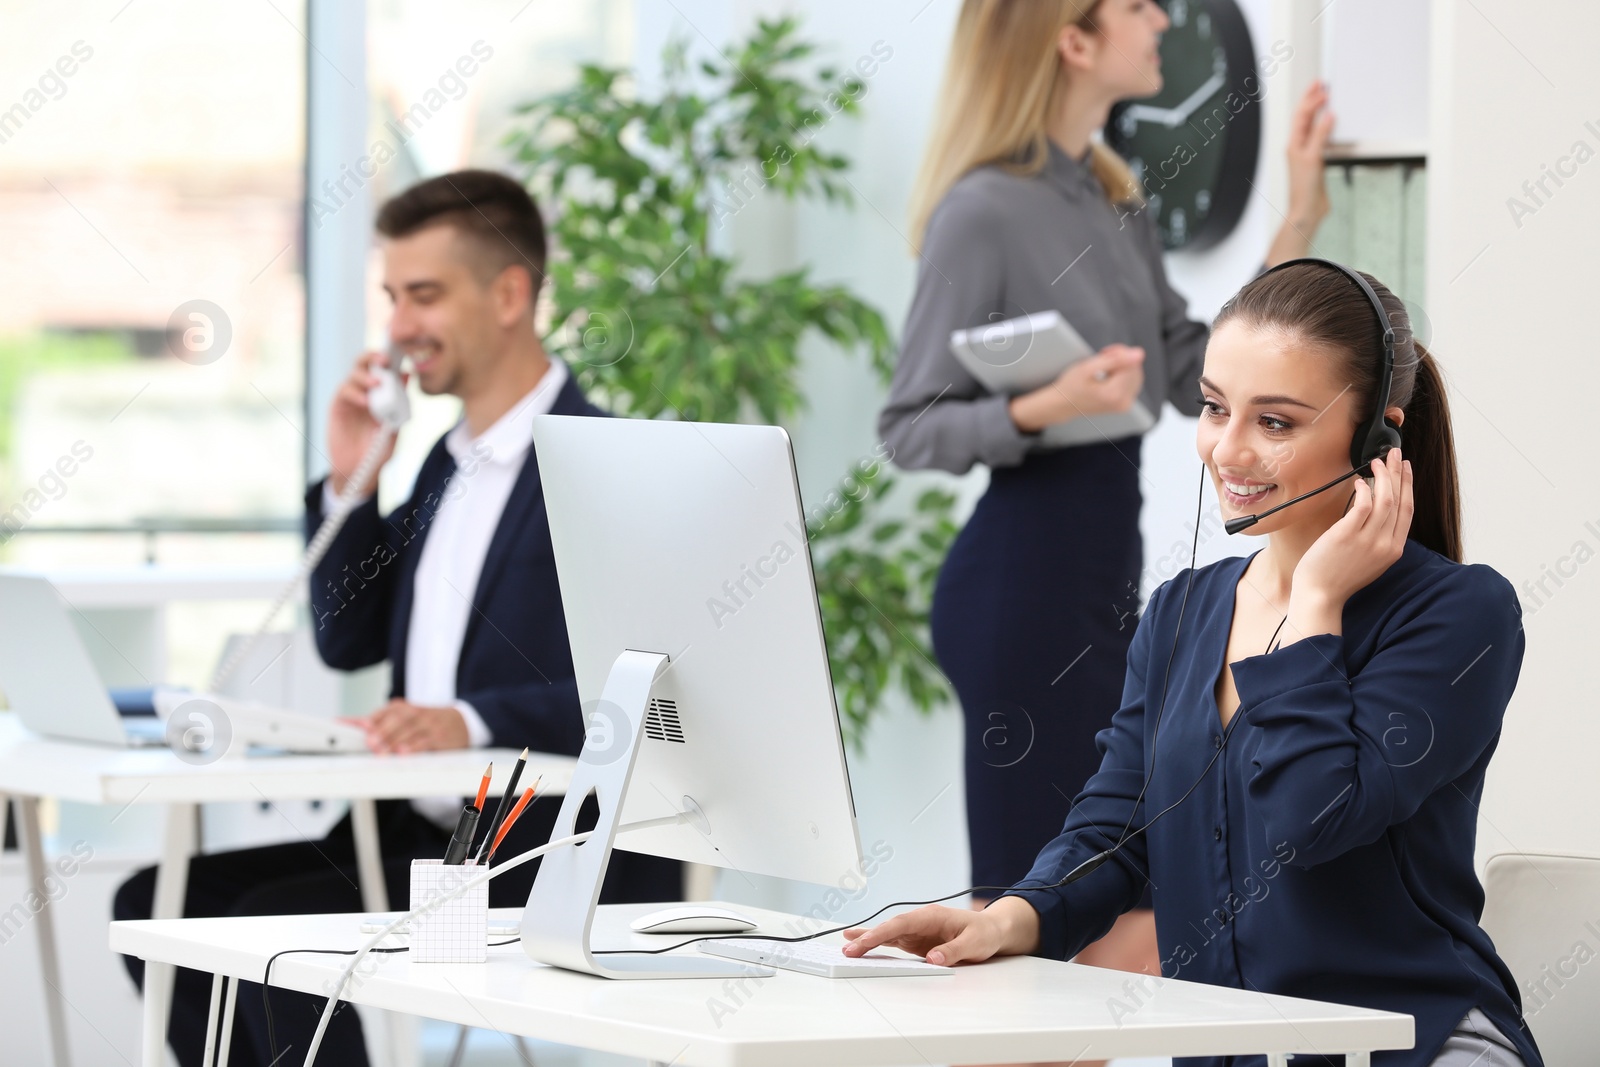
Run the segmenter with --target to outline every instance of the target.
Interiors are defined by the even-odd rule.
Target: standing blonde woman
[[[1128,165],[1096,139],[1115,102],[1157,94],[1163,83],[1158,45],[1169,20],[1151,0],[966,0],[959,17],[937,115],[914,198],[913,231],[920,242],[921,266],[890,397],[878,424],[899,466],[963,472],[980,463],[990,467],[990,485],[949,554],[936,591],[931,628],[940,664],[958,692],[966,724],[965,768],[973,885],[1005,887],[1025,876],[1040,848],[1061,832],[1071,801],[1100,763],[1094,740],[1119,705],[1142,564],[1138,437],[1053,449],[1040,446],[1042,429],[1081,415],[1126,411],[1138,397],[1154,413],[1167,401],[1187,416],[1201,412],[1197,378],[1208,334],[1166,279],[1159,238]],[[1054,308],[1099,350],[1046,386],[1011,398],[989,394],[948,352],[952,330]],[[1297,105],[1289,151],[1291,190],[1287,218],[1267,253],[1268,265],[1303,255],[1327,209],[1320,156],[1333,122],[1317,85]],[[1079,961],[1134,970],[1158,968],[1153,918],[1146,907],[1127,913]]]

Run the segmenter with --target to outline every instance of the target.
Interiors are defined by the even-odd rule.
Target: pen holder
[[[447,865],[436,859],[413,859],[410,874],[410,908],[423,910],[414,915],[410,924],[410,956],[412,961],[423,963],[481,963],[487,960],[488,882],[471,888],[442,904],[434,904],[440,898],[482,872],[483,868],[475,865]]]

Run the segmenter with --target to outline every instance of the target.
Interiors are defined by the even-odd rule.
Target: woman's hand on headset
[[[1127,412],[1132,407],[1144,384],[1144,351],[1141,347],[1113,344],[1067,368],[1053,381],[1032,391],[1012,398],[1008,407],[1013,423],[1023,432],[1032,433],[1079,416]]]
[[[981,911],[930,905],[891,918],[872,928],[855,928],[844,931],[847,941],[843,949],[845,956],[856,957],[885,944],[925,958],[930,963],[944,966],[981,962],[997,955],[1021,955],[1035,950],[1039,939],[1039,918],[1036,909],[1018,897],[1003,897]]]
[[[1316,540],[1297,564],[1292,581],[1289,621],[1302,633],[1340,632],[1337,624],[1344,604],[1350,596],[1376,579],[1401,558],[1414,514],[1413,477],[1410,463],[1403,460],[1400,448],[1392,449],[1384,459],[1372,461],[1373,484],[1357,479],[1353,499],[1345,514]],[[1316,624],[1330,613],[1335,624],[1331,630]]]

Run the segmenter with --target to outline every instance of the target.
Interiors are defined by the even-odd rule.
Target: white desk
[[[42,796],[98,805],[166,804],[167,814],[156,880],[153,916],[164,920],[181,916],[190,855],[196,850],[197,805],[220,801],[349,800],[364,909],[381,912],[389,908],[378,845],[375,801],[438,795],[471,795],[488,759],[496,764],[490,795],[502,793],[519,752],[501,749],[438,752],[399,757],[368,755],[266,756],[189,765],[162,748],[124,749],[41,739],[25,731],[11,714],[0,714],[0,796],[16,797],[20,814],[19,841],[27,856],[30,887],[45,904],[34,918],[54,1066],[69,1067],[65,1015],[36,803]],[[161,960],[146,970],[143,1039],[146,1062],[160,1062],[172,992],[173,968]],[[563,794],[577,762],[569,757],[533,753],[523,779],[528,785],[542,773],[541,794]]]
[[[217,600],[272,600],[297,571],[295,566],[244,566],[236,564],[205,566],[181,566],[169,564],[149,564],[140,566],[47,568],[33,573],[41,573],[74,608],[82,609],[125,607],[160,609],[171,603]],[[305,585],[296,591],[296,601],[304,601]]]
[[[1415,1036],[1411,1016],[1135,975],[1029,957],[1014,957],[957,969],[952,976],[831,980],[782,971],[770,979],[614,981],[533,964],[516,944],[492,948],[487,964],[413,964],[406,953],[369,957],[344,997],[351,1002],[686,1067],[794,1067],[822,1063],[835,1067],[1094,1060],[1116,1057],[1268,1053],[1279,1067],[1290,1053],[1346,1054],[1348,1065],[1365,1067],[1373,1050],[1411,1047]],[[110,946],[115,951],[215,974],[213,1016],[238,990],[219,996],[223,976],[259,982],[272,953],[294,947],[356,948],[365,941],[350,915],[117,922],[110,925]],[[321,995],[349,958],[294,953],[274,964],[273,985]],[[627,932],[626,920],[661,905],[602,906],[596,921],[595,945],[612,948],[673,942]],[[740,908],[778,935],[791,917],[755,908]],[[500,909],[496,917],[516,918],[514,909]]]

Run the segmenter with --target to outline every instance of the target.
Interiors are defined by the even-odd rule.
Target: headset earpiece
[[[1364,424],[1359,428],[1353,441],[1351,454],[1352,466],[1362,471],[1363,476],[1370,474],[1370,465],[1374,459],[1382,458],[1391,450],[1401,447],[1400,427],[1385,417],[1378,425]]]
[[[1352,439],[1350,459],[1352,467],[1361,471],[1363,476],[1369,475],[1371,462],[1386,455],[1389,450],[1401,447],[1401,428],[1386,416],[1392,377],[1392,349],[1386,337],[1384,348],[1384,366],[1380,374],[1373,411],[1356,429]]]

